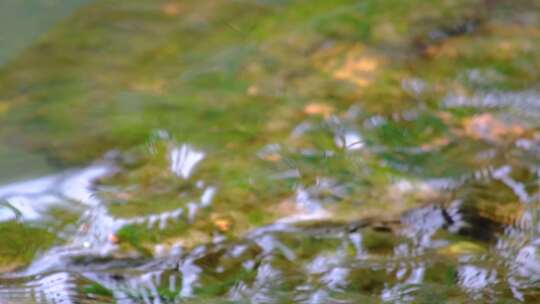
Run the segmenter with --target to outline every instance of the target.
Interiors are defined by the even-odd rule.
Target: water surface
[[[97,1],[80,8],[0,69],[0,149],[3,184],[0,188],[0,301],[11,303],[368,303],[533,303],[539,300],[539,205],[540,93],[538,86],[540,64],[539,4],[534,1],[300,1]]]
[[[3,30],[0,33],[0,43],[2,46],[0,49],[0,65],[5,63],[11,58],[15,57],[44,33],[52,26],[73,12],[73,10],[88,1],[84,0],[27,0],[23,1],[13,0],[7,0],[0,2],[0,25]]]

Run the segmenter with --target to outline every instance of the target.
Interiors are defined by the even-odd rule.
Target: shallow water
[[[72,13],[74,9],[89,1],[83,0],[73,0],[69,1],[63,0],[29,0],[25,1],[8,0],[0,2],[0,26],[4,29],[0,33],[0,42],[3,46],[0,50],[0,65],[5,63],[15,56],[34,41],[49,28],[57,22]]]
[[[539,210],[540,92],[538,88],[540,65],[540,4],[533,1],[298,1],[96,1],[81,7],[1,68],[0,73],[0,252],[0,303],[468,303],[472,302],[503,303],[535,302],[540,299]]]

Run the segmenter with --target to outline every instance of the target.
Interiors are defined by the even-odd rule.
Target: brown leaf
[[[213,224],[218,230],[222,232],[226,232],[230,230],[231,229],[233,225],[233,221],[231,218],[224,216],[214,214],[211,216],[211,220]]]
[[[324,117],[328,117],[334,112],[334,108],[331,106],[327,104],[321,103],[308,103],[304,108],[304,113],[308,115],[320,115]]]
[[[119,237],[116,235],[112,233],[111,232],[108,236],[109,243],[110,242],[114,244],[118,244],[120,241]]]
[[[162,13],[168,16],[176,16],[181,12],[181,8],[182,8],[180,4],[175,2],[169,2],[165,4],[161,7],[161,9]]]
[[[272,162],[277,162],[281,160],[282,158],[280,154],[275,153],[271,153],[263,156],[263,159]]]

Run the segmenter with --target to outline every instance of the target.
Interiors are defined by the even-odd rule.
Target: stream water
[[[0,52],[0,224],[0,303],[505,303],[540,302],[540,89],[540,3],[536,1],[395,1],[391,0],[289,1],[213,1],[94,0],[88,1],[35,1],[35,5],[6,1],[0,8],[15,31],[0,29],[0,35],[11,47]]]

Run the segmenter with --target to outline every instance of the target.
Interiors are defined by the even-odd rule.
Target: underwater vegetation
[[[0,178],[7,181],[0,188],[0,303],[23,303],[533,303],[540,300],[539,160],[540,142],[540,2],[520,0],[362,0],[246,0],[216,1],[94,0],[82,6],[0,67]]]

